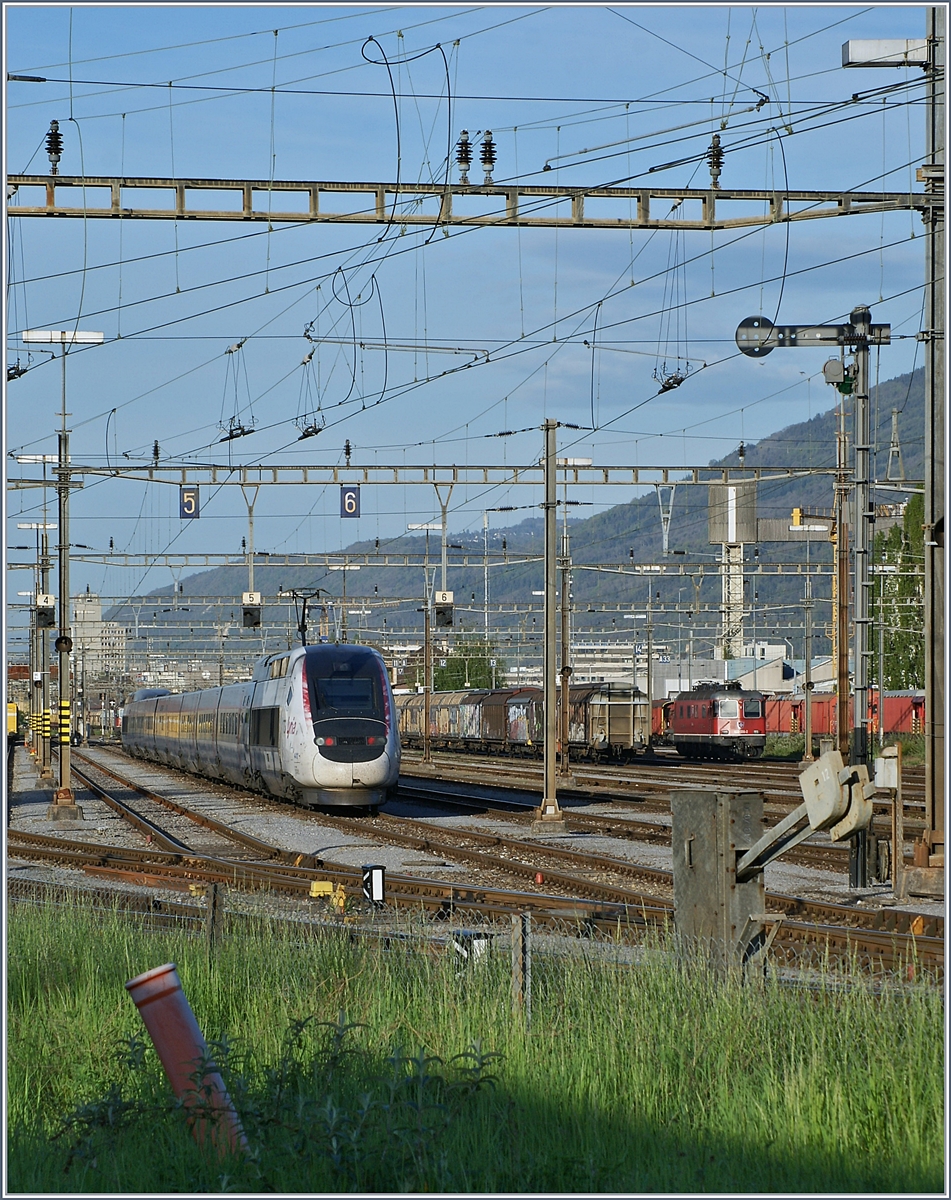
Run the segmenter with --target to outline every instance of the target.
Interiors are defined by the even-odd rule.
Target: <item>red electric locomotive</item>
[[[698,759],[740,760],[758,758],[764,753],[766,739],[765,696],[759,691],[745,691],[737,684],[700,683],[690,691],[680,693],[670,704],[669,741],[683,757]]]

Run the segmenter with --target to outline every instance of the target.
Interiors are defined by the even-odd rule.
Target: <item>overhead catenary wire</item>
[[[619,105],[626,103],[646,104],[651,102],[668,104],[672,101],[662,98],[679,86],[689,86],[695,83],[701,83],[712,76],[708,73],[686,81],[681,84],[673,85],[649,96],[645,97],[614,100],[608,98],[523,96],[474,94],[460,94],[458,99],[473,100],[516,102],[522,101],[533,102],[576,103],[611,103]],[[790,42],[784,42],[784,47],[800,44],[851,20],[855,20],[872,10],[866,9],[861,9],[829,24],[813,30]],[[543,7],[488,27],[462,36],[467,37],[476,36],[548,10]],[[312,91],[304,94],[334,94],[352,96],[374,96],[378,98],[385,98],[387,93],[347,92],[337,92],[329,93]],[[423,26],[437,23],[447,17],[442,16],[402,28],[419,28]],[[815,72],[796,78],[806,78],[826,74],[836,74],[838,68]],[[708,97],[697,100],[691,99],[677,102],[679,103],[702,104],[707,103]],[[344,45],[353,45],[363,40],[358,38],[326,48],[338,48]],[[164,84],[155,84],[141,85],[137,83],[120,84],[123,87],[152,86],[164,86]],[[470,9],[451,14],[452,17],[464,16],[479,9]],[[114,81],[74,81],[115,86]],[[21,71],[46,69],[42,67],[22,68]],[[247,89],[243,88],[234,90],[242,91],[265,90],[267,89]],[[58,79],[50,82],[68,82],[68,80]],[[722,73],[718,70],[711,73],[715,75]],[[284,29],[291,29],[296,27],[288,26]],[[432,95],[424,98],[438,98]],[[258,32],[265,33],[272,31],[267,30]],[[214,41],[226,39],[211,39]],[[33,103],[45,103],[41,101]],[[381,11],[392,11],[385,9]],[[309,53],[314,51],[304,51]]]
[[[244,278],[251,278],[261,272],[251,271],[238,276],[233,276],[223,280],[213,281],[209,283],[196,285],[188,290],[196,291],[211,287],[221,286],[227,283],[232,283]],[[451,232],[448,237],[454,238],[476,231],[476,228],[465,228]],[[553,200],[541,199],[534,207],[541,210],[557,202],[557,197]],[[151,303],[158,299],[165,298],[175,293],[167,293],[163,296],[147,298],[141,301],[131,302],[135,304]],[[316,260],[311,256],[295,263],[286,264],[280,269],[289,269],[293,266]],[[112,310],[107,308],[96,312],[89,315],[98,316],[103,315]],[[398,251],[396,253],[415,252],[417,246],[410,246],[408,250]],[[255,297],[246,297],[231,303],[236,304],[244,303],[248,300]],[[331,251],[326,255],[317,257],[332,257],[340,253],[340,251]],[[852,186],[850,190],[857,190],[871,180],[861,184]],[[276,290],[284,290],[288,287],[301,286],[295,283]],[[215,308],[205,311],[217,311],[226,306],[215,306]],[[140,332],[147,332],[162,326],[155,326]],[[189,319],[193,314],[179,320]],[[173,324],[178,322],[174,321],[163,324]],[[754,229],[754,233],[759,231]]]
[[[789,233],[789,228],[787,223],[786,225],[786,239],[788,239]],[[598,308],[598,312],[599,310],[600,302],[599,301]],[[593,359],[593,354],[592,357]]]
[[[790,277],[808,272],[825,266],[834,265],[838,265],[840,262],[847,261],[853,258],[862,257],[864,254],[877,252],[877,246],[872,251],[866,250],[857,252],[854,254],[845,256],[819,264],[814,264],[796,271],[785,273]],[[445,376],[455,374],[462,370],[468,369],[470,364],[466,364],[456,368],[448,369],[424,380],[409,386],[410,390],[434,380],[444,378]],[[652,316],[657,316],[663,309],[650,313],[641,314],[635,318],[626,318],[620,321],[608,324],[605,328],[610,328],[619,325],[629,324],[633,321],[646,319]],[[722,293],[720,297],[742,291],[752,287],[760,286],[758,281],[739,286]],[[756,234],[760,231],[754,227],[753,229],[745,232],[734,239],[728,244],[734,244]],[[594,305],[586,305],[565,317],[560,318],[563,320],[571,318],[590,310]],[[518,354],[525,352],[532,347],[524,347],[508,353],[505,357],[511,357],[512,353]],[[533,335],[543,331],[551,326],[543,324],[536,329],[532,331]],[[889,244],[888,248],[902,244],[909,239],[903,238]],[[699,297],[690,303],[703,303],[708,297]],[[245,300],[231,302],[223,307],[232,307],[236,304],[244,303]],[[517,339],[509,343],[509,346],[517,346],[521,339]],[[472,230],[463,230],[452,236],[460,236]],[[493,355],[493,361],[499,361],[499,355],[497,351]],[[708,251],[704,251],[702,254],[695,256],[695,258],[703,258]],[[179,323],[179,319],[175,321],[164,323],[166,325]],[[101,419],[104,413],[88,420]],[[640,282],[644,283],[653,277],[646,277]],[[293,301],[291,307],[301,301]],[[270,323],[275,318],[272,318],[266,323]],[[403,394],[401,391],[393,395]],[[773,282],[778,281],[779,277],[773,280]],[[623,292],[628,289],[625,288],[620,290]],[[216,308],[209,311],[218,311]],[[143,394],[143,396],[148,395],[148,392]],[[287,287],[299,285],[287,285]],[[158,389],[150,389],[151,392]],[[182,320],[191,318],[180,318]],[[662,272],[657,273],[662,275]],[[603,297],[606,299],[610,297]],[[274,294],[272,289],[272,295]],[[81,349],[79,352],[83,352]]]

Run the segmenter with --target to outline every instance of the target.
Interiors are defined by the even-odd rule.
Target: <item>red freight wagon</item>
[[[883,730],[886,734],[895,733],[920,734],[924,728],[924,693],[915,691],[884,692]],[[792,734],[803,733],[805,729],[805,696],[793,694],[787,697],[775,697],[766,701],[766,729],[768,733]],[[835,735],[837,727],[837,696],[830,693],[812,693],[812,730],[815,737]],[[868,722],[870,733],[879,733],[879,715],[878,692],[870,688]],[[849,721],[851,726],[852,714],[852,701],[850,697],[849,706]]]
[[[885,691],[884,696],[882,729],[888,733],[923,734],[925,719],[925,696],[923,692],[911,691]],[[878,713],[878,695],[876,691],[870,691],[870,729],[874,732],[879,732]]]
[[[666,742],[670,721],[670,711],[673,704],[672,700],[655,700],[652,704],[652,731],[654,742]]]
[[[797,694],[786,696],[769,698],[766,703],[766,733],[785,734],[803,733],[805,729],[805,697]],[[814,736],[834,734],[836,723],[836,697],[827,693],[813,693],[812,704],[812,724]]]

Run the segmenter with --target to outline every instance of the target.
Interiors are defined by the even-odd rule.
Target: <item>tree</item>
[[[900,690],[924,687],[924,569],[923,496],[915,495],[905,506],[902,524],[893,526],[886,534],[876,534],[874,548],[874,562],[886,569],[876,581],[872,599],[872,618],[877,630],[883,623],[883,681],[885,690]]]
[[[435,691],[461,690],[466,688],[485,689],[496,687],[504,682],[505,664],[494,643],[474,634],[455,636],[449,653],[445,656],[434,650],[433,686]]]

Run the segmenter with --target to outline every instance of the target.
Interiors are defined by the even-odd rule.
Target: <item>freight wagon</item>
[[[925,720],[925,694],[920,691],[885,691],[880,713],[878,691],[870,688],[869,697],[868,728],[871,734],[886,733],[923,734]],[[791,734],[802,733],[805,729],[805,695],[793,694],[787,697],[773,697],[766,701],[766,729],[768,733]],[[812,731],[814,736],[834,736],[837,731],[837,696],[833,693],[812,693]],[[852,725],[852,697],[849,702],[849,724]]]
[[[430,745],[435,748],[529,756],[541,755],[544,747],[544,710],[542,690],[535,687],[432,693],[430,705]],[[646,696],[631,685],[605,683],[594,685],[573,685],[568,690],[568,750],[574,757],[592,759],[626,758],[647,749],[650,715]],[[423,746],[425,698],[423,693],[396,695],[402,743],[409,748]],[[561,696],[559,691],[559,731]]]

